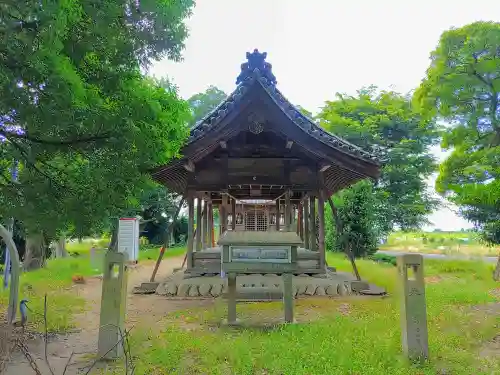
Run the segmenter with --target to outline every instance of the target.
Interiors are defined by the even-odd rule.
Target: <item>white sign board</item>
[[[129,261],[137,261],[139,253],[139,220],[136,218],[123,218],[119,220],[118,243],[118,252],[127,253]]]

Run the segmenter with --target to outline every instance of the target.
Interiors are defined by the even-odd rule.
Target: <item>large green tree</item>
[[[226,99],[227,95],[225,92],[214,86],[211,85],[203,92],[198,93],[192,96],[187,100],[190,107],[192,113],[192,117],[190,121],[190,125],[193,126],[204,117],[218,106],[222,101]]]
[[[176,155],[186,136],[189,113],[187,104],[179,98],[175,90],[163,87],[140,72],[155,60],[166,57],[178,61],[188,32],[183,22],[192,10],[193,0],[181,0],[164,2],[107,0],[57,1],[9,1],[0,3],[0,131],[3,141],[0,147],[0,161],[2,165],[0,200],[0,215],[4,218],[15,217],[22,221],[28,233],[45,233],[51,235],[62,229],[82,236],[99,230],[109,218],[138,205],[138,198],[149,182],[148,171]],[[14,181],[8,168],[18,165],[18,178]]]
[[[426,115],[446,121],[447,127],[443,134],[442,147],[451,151],[446,160],[442,163],[436,185],[437,191],[459,206],[460,213],[466,218],[472,221],[483,234],[485,239],[491,243],[500,243],[500,23],[492,22],[476,22],[460,28],[448,30],[442,34],[437,47],[431,54],[432,63],[428,69],[424,80],[414,95],[415,102]],[[500,263],[497,271],[500,275]]]
[[[373,86],[361,90],[354,96],[338,94],[337,100],[327,102],[317,117],[321,127],[378,156],[383,163],[381,176],[371,193],[375,199],[372,204],[375,210],[375,220],[371,225],[379,238],[396,226],[406,230],[420,227],[427,222],[427,215],[437,206],[437,201],[428,190],[425,179],[436,169],[436,164],[430,150],[431,146],[436,143],[439,135],[435,121],[423,118],[412,109],[409,97],[393,92],[379,91]]]

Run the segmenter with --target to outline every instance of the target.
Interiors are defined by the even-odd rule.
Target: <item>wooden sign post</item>
[[[403,352],[410,360],[423,361],[428,358],[428,336],[426,312],[425,289],[423,262],[423,257],[419,254],[405,254],[397,257],[397,261],[400,285],[401,287],[401,317],[402,339]]]

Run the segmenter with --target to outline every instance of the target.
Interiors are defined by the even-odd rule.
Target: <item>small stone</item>
[[[326,294],[325,290],[323,286],[319,286],[316,288],[315,295],[320,296],[325,296]]]
[[[201,296],[208,296],[210,294],[211,284],[203,284],[199,286],[199,292]]]
[[[187,297],[189,294],[190,284],[186,283],[182,283],[184,284],[180,284],[178,290],[178,296],[183,297]]]
[[[310,296],[314,295],[316,290],[316,286],[312,284],[308,284],[306,289],[305,294]]]
[[[326,294],[331,296],[334,295],[338,295],[337,289],[337,285],[329,285],[326,289]]]
[[[189,290],[189,296],[192,297],[197,297],[199,296],[198,287],[197,285],[191,285],[190,289]]]
[[[176,284],[175,283],[171,283],[169,284],[168,284],[166,292],[167,292],[167,295],[174,296],[177,294],[177,289],[178,289]]]
[[[214,297],[219,297],[222,292],[223,287],[222,284],[217,284],[219,283],[212,285],[212,287],[210,291],[210,294]]]

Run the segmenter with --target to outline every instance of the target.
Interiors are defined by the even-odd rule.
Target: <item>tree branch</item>
[[[15,133],[6,131],[2,129],[0,130],[0,134],[4,136],[9,139],[22,139],[27,140],[34,143],[59,146],[66,146],[79,144],[83,143],[92,142],[109,139],[112,135],[111,133],[107,133],[103,134],[80,138],[70,139],[45,139],[30,135],[26,133],[20,134]]]

